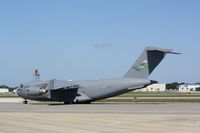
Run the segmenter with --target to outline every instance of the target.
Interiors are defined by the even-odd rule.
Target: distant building
[[[180,92],[192,92],[196,91],[197,88],[200,88],[200,84],[182,84],[184,85],[179,85],[179,87],[178,87]]]
[[[143,88],[136,91],[138,92],[161,92],[166,91],[166,84],[153,84],[151,85],[150,85],[145,88]]]
[[[5,93],[9,92],[9,89],[5,88],[0,88],[0,93]]]

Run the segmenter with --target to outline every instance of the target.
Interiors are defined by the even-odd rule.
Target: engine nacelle
[[[48,91],[44,89],[37,87],[30,87],[28,88],[27,89],[27,95],[32,96],[40,96],[46,94]]]

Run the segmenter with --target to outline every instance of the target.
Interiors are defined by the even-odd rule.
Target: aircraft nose
[[[25,85],[21,84],[20,85],[16,90],[17,95],[23,97],[23,92],[24,86]]]
[[[16,89],[16,94],[19,95],[19,88]]]
[[[18,96],[22,96],[21,89],[22,88],[17,88],[16,92]]]

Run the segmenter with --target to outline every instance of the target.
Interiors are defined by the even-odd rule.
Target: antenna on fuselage
[[[40,79],[40,74],[38,69],[35,69],[33,73],[33,80],[35,81],[39,81]]]

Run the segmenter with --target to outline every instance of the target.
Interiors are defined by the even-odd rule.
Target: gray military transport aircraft
[[[20,85],[16,91],[18,95],[25,99],[22,103],[26,104],[28,103],[27,99],[39,101],[55,101],[64,102],[64,104],[87,103],[93,102],[94,101],[111,97],[119,95],[131,91],[142,88],[154,83],[158,83],[156,81],[148,80],[148,77],[158,65],[167,53],[174,54],[179,54],[171,51],[173,49],[169,49],[157,47],[146,47],[141,55],[128,71],[122,78],[110,79],[94,80],[76,81],[62,80],[58,80],[52,79],[54,80],[40,81],[33,81]]]

